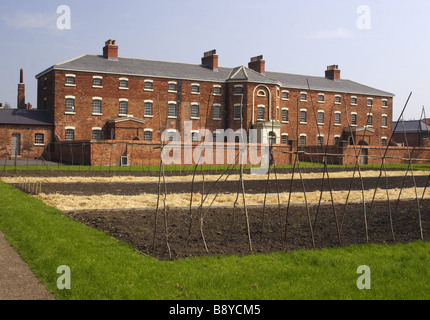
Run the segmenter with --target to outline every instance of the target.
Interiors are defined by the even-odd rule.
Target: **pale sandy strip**
[[[159,178],[154,176],[150,177],[125,176],[103,177],[66,176],[68,177],[4,177],[0,178],[4,183],[33,183],[37,182],[48,183],[75,183],[80,182],[84,183],[103,182],[158,182]],[[353,176],[358,179],[360,178],[358,171],[355,172],[355,176],[353,171],[345,171],[341,172],[329,172],[329,178],[352,178]],[[193,177],[191,174],[186,176],[166,176],[166,182],[191,182]],[[324,176],[322,172],[320,173],[302,173],[302,179],[320,179]],[[206,174],[203,179],[206,181],[215,181],[220,178],[220,181],[224,181],[227,177],[227,175],[220,177],[221,175]],[[381,174],[379,170],[367,170],[361,172],[361,177],[377,177]],[[244,175],[244,180],[263,180],[267,179],[267,175],[253,175],[248,174]],[[404,171],[388,171],[386,176],[393,177],[404,177],[406,172]],[[428,176],[430,173],[429,171],[414,171],[414,176]],[[291,179],[292,174],[277,174],[277,179]],[[239,180],[239,175],[236,174],[228,176],[227,181],[235,181]],[[202,181],[203,177],[201,173],[197,173],[195,177],[195,181]],[[300,179],[300,175],[296,173],[293,179]],[[272,172],[270,175],[271,179],[275,179],[275,176]],[[385,172],[383,172],[381,177],[385,177]],[[410,171],[407,176],[411,176]]]
[[[111,195],[89,196],[77,196],[53,194],[40,194],[38,197],[49,205],[65,211],[71,210],[94,209],[108,209],[135,208],[156,207],[157,195],[151,194],[144,194],[136,196],[123,196]],[[166,199],[166,205],[172,207],[185,207],[190,205],[190,194],[169,194]],[[236,194],[219,194],[212,205],[219,206],[228,206],[233,205],[236,198]],[[250,195],[246,196],[247,205],[262,205],[264,202],[264,194]],[[415,188],[402,189],[401,199],[416,199]],[[338,191],[333,193],[334,201],[339,202],[345,202],[348,191]],[[305,198],[303,192],[301,193],[292,193],[291,203],[305,203]],[[320,197],[320,191],[306,193],[307,202],[318,202]],[[362,201],[362,195],[361,191],[352,191],[348,201]],[[278,198],[277,194],[268,194],[266,204],[278,204]],[[376,195],[375,199],[380,200],[387,199],[386,190],[378,189]],[[400,189],[390,189],[389,195],[390,200],[397,200]],[[374,190],[368,190],[364,192],[365,201],[371,201],[374,194]],[[280,198],[281,204],[287,204],[289,193],[280,193]],[[200,205],[201,198],[201,194],[193,194],[193,205]],[[323,192],[322,202],[331,202],[330,192]],[[208,197],[204,205],[207,206],[211,203],[215,196],[214,194]],[[421,197],[425,188],[417,188],[418,196]],[[425,197],[430,197],[430,190],[427,188]],[[240,195],[237,204],[242,204],[242,198]]]

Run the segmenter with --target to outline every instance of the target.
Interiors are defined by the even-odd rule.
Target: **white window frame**
[[[177,93],[177,82],[175,81],[169,81],[168,84],[168,88],[167,86],[168,92],[173,93]],[[170,84],[171,85],[174,84],[176,89],[174,90],[169,89]]]
[[[177,117],[178,110],[177,106],[177,102],[175,101],[168,101],[168,106],[167,110],[168,114],[168,118],[172,119],[176,119]],[[175,114],[174,116],[170,115],[170,105],[175,105]]]
[[[318,93],[317,99],[319,100],[316,102],[323,104],[325,103],[325,94],[323,93]],[[324,97],[323,98],[323,99],[321,102],[319,99],[320,96]]]
[[[153,118],[154,116],[154,104],[153,100],[144,100],[144,118]],[[151,103],[152,104],[151,111],[151,115],[146,115],[145,112],[145,106],[147,103]]]
[[[300,92],[300,101],[305,102],[309,101],[307,100],[308,94],[307,92]],[[302,95],[304,94],[306,98],[304,99],[302,99]]]
[[[239,121],[241,120],[241,104],[234,104],[234,108],[233,112],[234,120]],[[236,117],[236,108],[239,108],[239,117]]]
[[[200,94],[200,84],[196,83],[192,83],[191,86],[191,94],[198,95]],[[198,88],[198,92],[193,92],[193,87],[194,87],[196,86]]]
[[[101,76],[93,76],[93,80],[92,87],[95,88],[103,88],[103,77]],[[95,85],[94,84],[94,80],[96,79],[100,79],[102,81],[102,85],[101,86]]]
[[[90,140],[101,140],[102,138],[102,128],[100,127],[93,127],[91,131],[91,137],[92,139]],[[98,132],[99,130],[101,134],[100,135],[100,139],[94,139],[93,136],[93,132],[97,130]]]
[[[306,126],[307,122],[307,109],[300,109],[299,112],[300,112],[299,117],[299,123],[301,124],[305,124]],[[302,121],[301,113],[304,112],[306,113],[306,121]]]
[[[217,103],[214,103],[213,106],[213,120],[221,120],[221,104]],[[219,117],[216,118],[215,115],[215,108],[219,108]]]
[[[386,114],[382,114],[381,117],[381,127],[383,128],[387,128],[388,126],[388,115]],[[383,125],[383,120],[384,116],[386,119],[386,125]]]
[[[118,83],[119,89],[122,90],[129,90],[129,79],[127,78],[119,78]],[[127,87],[121,87],[120,84],[121,81],[127,81]]]
[[[382,108],[388,108],[388,99],[382,99]],[[387,105],[385,106],[384,107],[384,103],[385,101]]]
[[[45,134],[43,133],[38,132],[40,133],[35,133],[34,138],[34,145],[37,146],[45,146]],[[41,136],[40,135],[42,136],[43,143],[37,142],[37,136]]]
[[[147,128],[148,129],[144,129],[144,139],[142,140],[147,141],[152,141],[153,139],[153,129]],[[151,132],[151,140],[146,140],[145,137],[145,133],[147,132]]]
[[[216,96],[221,96],[222,94],[222,86],[220,85],[213,85],[213,95]],[[219,88],[220,89],[220,93],[215,93],[215,88]]]
[[[259,91],[258,89],[257,96],[260,97],[266,97],[267,96],[265,91],[261,89]]]
[[[76,97],[74,96],[65,96],[65,114],[69,115],[73,115],[76,114]],[[74,105],[73,110],[75,111],[66,111],[66,101],[67,99],[71,99],[74,100]]]
[[[334,103],[338,105],[340,105],[342,100],[342,96],[340,95],[335,95],[335,98]],[[336,99],[339,98],[339,100],[337,103]]]
[[[287,90],[282,90],[281,96],[281,100],[288,101],[289,99],[289,91]],[[283,97],[283,93],[287,93],[287,98],[285,98]]]
[[[325,114],[324,110],[318,110],[317,113],[317,124],[320,125],[324,125],[325,121]],[[322,113],[323,121],[324,122],[320,122],[319,115],[320,117],[320,113]]]
[[[98,113],[95,113],[94,110],[94,106],[95,105],[92,105],[92,115],[95,116],[100,116],[103,114],[101,113],[103,112]],[[102,97],[93,97],[92,99],[92,103],[94,104],[94,103],[95,100],[100,101],[101,101],[102,104],[102,99],[103,101]],[[102,112],[102,110],[102,105],[100,107]]]
[[[193,120],[199,120],[200,118],[200,107],[199,103],[191,103],[190,118]],[[192,116],[193,112],[193,107],[194,107],[197,106],[198,108],[198,117],[194,117]]]
[[[261,105],[257,105],[257,121],[266,121],[265,114],[266,116],[266,106],[264,105],[259,104]],[[259,119],[259,111],[261,108],[265,110],[263,112],[263,116],[262,120],[260,117]]]
[[[355,105],[354,106],[358,104],[358,100],[357,96],[351,96],[351,105]],[[352,99],[355,99],[356,101],[354,104],[352,101]]]
[[[120,116],[127,116],[128,114],[129,108],[128,104],[129,100],[124,98],[120,98],[122,99],[119,99],[118,106],[119,109],[118,110],[119,113],[117,114]],[[127,113],[125,114],[120,113],[120,103],[122,102],[127,102]]]
[[[288,139],[289,135],[286,133],[282,133],[281,136],[281,144],[288,144]],[[284,137],[286,137],[286,142],[283,142]]]
[[[306,146],[307,144],[307,134],[300,134],[299,137],[299,146]],[[305,139],[305,144],[302,144],[301,142],[301,138],[304,137]]]
[[[366,103],[367,107],[373,107],[374,99],[370,97],[369,97],[366,99]],[[371,104],[369,104],[369,100],[371,100]]]
[[[388,137],[383,137],[385,136],[381,137],[381,142],[381,146],[386,146],[388,145]],[[386,144],[384,145],[382,142],[384,139],[386,142]]]
[[[334,114],[335,114],[334,125],[335,126],[341,126],[341,112],[339,111],[335,111]],[[339,115],[339,123],[336,122],[336,115]]]
[[[76,127],[68,126],[66,126],[65,129],[65,140],[68,141],[74,141],[75,139]],[[66,136],[66,131],[68,130],[73,130],[73,140],[68,140]]]
[[[200,136],[199,130],[191,130],[191,142],[200,142],[201,137]],[[195,133],[197,137],[195,141],[193,138],[195,135]]]
[[[244,89],[243,90],[244,86],[242,85],[234,85],[233,93],[235,96],[239,96],[243,95]],[[236,88],[241,88],[242,90],[242,92],[240,93],[236,93]]]
[[[358,117],[357,112],[351,112],[351,123],[350,121],[351,128],[352,126],[356,127],[358,122]],[[354,114],[356,119],[355,124],[352,123],[352,117]]]
[[[339,135],[334,135],[334,145],[337,146],[339,146],[341,141],[340,138],[341,140],[341,136]],[[336,139],[339,138],[339,144],[337,145],[336,143]]]
[[[70,87],[76,87],[76,75],[74,74],[66,74],[65,77],[65,86]],[[67,82],[67,78],[74,78],[74,83],[72,84],[68,84]]]
[[[154,81],[149,79],[145,79],[144,82],[144,91],[148,92],[152,92],[154,91],[153,87],[154,83]],[[151,83],[151,89],[147,88],[146,89],[146,85],[147,83]]]
[[[324,146],[324,134],[318,134],[317,137],[317,146],[323,146]],[[322,142],[321,145],[319,143],[319,139],[322,138]]]
[[[281,111],[281,122],[284,123],[289,123],[289,112],[289,108],[282,108]],[[288,120],[283,120],[283,112],[284,110],[287,111],[287,118]]]

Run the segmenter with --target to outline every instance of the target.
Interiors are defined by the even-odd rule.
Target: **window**
[[[351,116],[351,126],[356,126],[357,124],[357,115],[356,113],[352,113]]]
[[[119,88],[122,89],[128,89],[128,79],[124,78],[120,78],[119,81]]]
[[[177,92],[177,83],[175,82],[169,82],[168,85],[168,91],[171,92]]]
[[[283,144],[287,144],[288,142],[288,134],[282,134],[281,137],[281,143]]]
[[[241,85],[236,85],[234,88],[234,94],[237,95],[243,94],[243,86]]]
[[[194,94],[199,94],[200,90],[199,88],[199,84],[192,84],[191,87],[191,93]]]
[[[75,113],[75,97],[73,97],[69,96],[71,97],[66,97],[65,104],[65,112],[68,113]]]
[[[319,110],[317,115],[318,119],[316,120],[318,120],[318,124],[324,124],[324,111]]]
[[[257,120],[263,121],[264,119],[265,121],[265,106],[258,106],[257,111]]]
[[[266,92],[264,90],[260,90],[257,92],[257,96],[262,97],[266,97]]]
[[[176,102],[168,102],[168,117],[171,118],[176,118],[177,116],[177,106]]]
[[[176,137],[176,131],[174,130],[169,130],[168,133],[168,141],[174,141]]]
[[[93,79],[93,87],[100,88],[102,87],[102,77],[96,76],[94,76]]]
[[[340,146],[340,140],[341,142],[340,137],[341,136],[335,136],[334,139],[334,145],[336,146]]]
[[[368,114],[367,117],[367,126],[372,126],[373,124],[373,116],[372,114]]]
[[[325,99],[325,98],[324,94],[320,94],[322,93],[318,94],[318,102],[320,103],[324,103]]]
[[[388,100],[387,99],[383,99],[382,102],[382,106],[383,108],[387,108],[388,106]]]
[[[214,95],[216,96],[220,96],[221,94],[221,86],[214,86]]]
[[[153,102],[148,100],[144,102],[144,117],[152,117],[153,115]]]
[[[75,86],[76,84],[75,79],[75,75],[66,75],[66,77],[65,82],[66,86]]]
[[[192,136],[192,142],[198,142],[199,140],[199,132],[197,131],[193,131],[191,132]]]
[[[305,124],[307,123],[307,111],[305,110],[300,110],[300,123]]]
[[[216,131],[213,132],[213,142],[222,142],[220,138],[221,134],[220,132],[216,130]]]
[[[305,146],[306,144],[306,136],[305,134],[301,134],[300,137],[300,146]]]
[[[287,108],[283,108],[282,111],[282,117],[281,121],[284,122],[288,122],[289,120],[289,110]]]
[[[92,110],[92,114],[95,115],[101,115],[102,113],[102,99],[100,98],[93,98]]]
[[[152,141],[152,135],[153,133],[151,129],[145,129],[144,132],[144,141]]]
[[[339,112],[335,112],[335,123],[333,124],[337,125],[341,125],[341,113]]]
[[[221,105],[217,104],[214,104],[213,107],[213,120],[221,120]]]
[[[197,104],[192,104],[191,107],[191,119],[199,119],[200,114],[199,109],[199,105]]]
[[[92,131],[92,139],[95,140],[101,140],[102,138],[102,132],[101,128],[93,128]]]
[[[368,107],[372,107],[373,105],[373,99],[372,98],[368,98],[367,101],[367,105]]]
[[[65,140],[68,141],[73,141],[74,139],[75,133],[75,129],[73,128],[66,128],[65,131]]]
[[[238,104],[234,106],[234,120],[240,120],[241,118],[241,106],[242,105]]]
[[[388,139],[386,137],[382,137],[381,140],[381,145],[383,146],[387,146],[388,142]]]
[[[382,115],[382,118],[381,123],[382,127],[387,127],[388,125],[388,119],[387,115]]]
[[[323,146],[324,141],[324,137],[321,135],[320,134],[317,138],[317,145],[319,146]]]
[[[335,98],[335,104],[341,104],[341,96],[340,95],[336,95]]]
[[[289,98],[289,92],[285,90],[283,90],[282,93],[282,100],[288,100]]]
[[[37,145],[44,145],[44,134],[38,133],[36,133],[35,136],[34,144]]]
[[[357,105],[357,97],[353,96],[352,98],[351,96],[351,105]]]
[[[144,90],[147,91],[153,91],[153,81],[151,80],[145,80],[144,85]]]
[[[269,131],[268,138],[269,136],[269,141],[270,145],[276,144],[277,143],[276,139],[277,141],[276,135],[272,130],[270,133]]]
[[[127,115],[128,113],[128,100],[120,100],[119,105],[119,115]]]
[[[307,101],[307,93],[306,92],[302,92],[300,95],[300,100],[303,101]]]

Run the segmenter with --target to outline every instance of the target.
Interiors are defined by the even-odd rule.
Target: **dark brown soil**
[[[55,193],[67,195],[99,195],[103,194],[124,195],[138,195],[143,193],[154,194],[158,193],[158,183],[147,182],[113,182],[109,183],[103,182],[97,183],[43,183],[42,188],[42,193],[49,194]],[[291,187],[292,192],[303,192],[303,187],[300,180],[293,180],[292,185],[290,180],[271,180],[267,184],[267,180],[253,180],[245,181],[245,190],[247,194],[265,193],[267,189],[267,193],[288,192]],[[306,192],[318,191],[322,188],[326,191],[331,189],[335,191],[344,190],[361,190],[361,181],[358,176],[354,179],[346,178],[324,179],[324,185],[322,179],[307,179],[303,180],[304,185]],[[402,188],[400,187],[409,188],[414,186],[413,180],[409,175],[405,180],[404,177],[388,177],[386,182],[385,178],[371,177],[363,178],[363,183],[364,189],[373,189],[377,186],[382,189]],[[239,181],[221,181],[206,181],[203,188],[203,182],[195,182],[193,188],[193,192],[218,193],[237,193]],[[191,193],[191,182],[170,182],[166,184],[167,193]],[[415,181],[417,187],[425,187],[428,182],[428,178],[424,176],[416,176]]]
[[[300,249],[317,249],[367,243],[363,205],[359,203],[350,203],[346,209],[344,204],[335,206],[337,222],[331,204],[321,206],[315,223],[318,206],[310,205],[309,210],[314,237],[312,237],[307,211],[305,205],[294,205],[289,208],[274,206],[267,207],[264,214],[262,207],[248,208],[249,221],[252,250],[250,250],[245,213],[242,206],[233,211],[233,208],[212,208],[207,211],[193,210],[191,234],[188,238],[190,209],[166,208],[168,239],[172,259],[179,259],[189,257],[223,255],[244,255],[252,253],[267,253]],[[162,260],[170,259],[166,239],[164,209],[158,211],[155,247],[153,251],[155,210],[118,210],[114,211],[102,210],[67,212],[69,216],[87,225],[109,233],[113,237],[131,244],[136,250]],[[391,202],[392,223],[395,239],[393,238],[387,201],[376,201],[371,212],[368,205],[366,210],[367,222],[367,234],[369,243],[379,244],[400,242],[405,243],[422,239],[416,200],[400,202],[397,208],[395,202]],[[420,207],[422,231],[424,240],[430,241],[430,200],[423,200]],[[200,218],[203,214],[203,226],[200,230]],[[338,227],[341,232],[341,242],[339,242]],[[202,235],[204,236],[208,251],[206,251]]]

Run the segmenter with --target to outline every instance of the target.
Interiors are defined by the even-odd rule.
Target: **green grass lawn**
[[[111,300],[140,299],[174,300],[178,299],[229,300],[342,299],[430,299],[430,243],[419,241],[411,244],[354,246],[346,248],[327,249],[319,251],[297,251],[289,253],[276,253],[269,255],[251,255],[243,257],[228,257],[192,258],[176,261],[159,261],[149,256],[144,256],[129,246],[112,238],[107,234],[85,226],[67,217],[57,210],[47,206],[42,202],[0,182],[0,229],[28,264],[41,282],[59,299],[107,299]],[[57,289],[57,268],[62,265],[70,266],[71,273],[71,290],[61,290]],[[360,265],[368,265],[371,271],[371,290],[358,290],[356,283],[358,278],[357,269]]]

